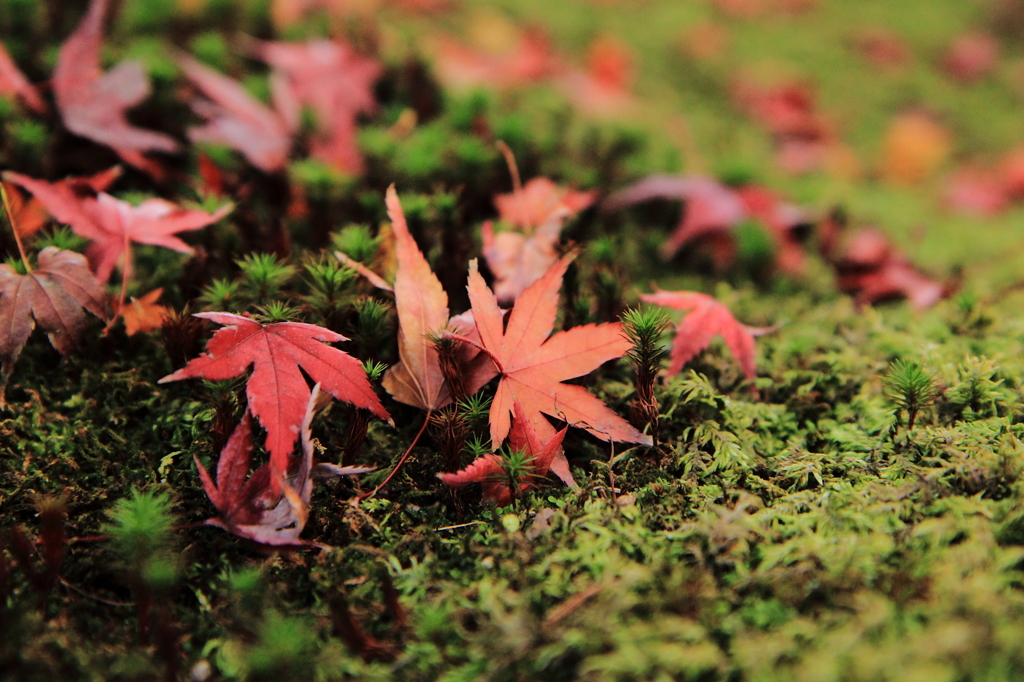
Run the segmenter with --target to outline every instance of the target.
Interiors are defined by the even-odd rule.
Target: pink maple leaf
[[[299,430],[302,454],[299,466],[293,474],[281,478],[276,486],[272,485],[272,471],[268,465],[262,465],[250,474],[253,444],[251,419],[247,411],[219,455],[215,482],[197,457],[193,457],[204,489],[220,516],[206,520],[206,524],[222,528],[234,534],[261,544],[273,546],[305,546],[311,544],[298,540],[307,520],[313,477],[325,477],[366,473],[373,468],[324,465],[313,466],[313,445],[311,437],[311,423],[320,392],[318,383],[311,392]]]

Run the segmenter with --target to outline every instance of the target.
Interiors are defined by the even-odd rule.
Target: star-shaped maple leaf
[[[229,203],[211,214],[200,210],[184,209],[162,199],[151,198],[135,206],[96,189],[106,187],[119,175],[119,170],[111,169],[95,176],[69,179],[55,183],[51,183],[10,172],[4,174],[5,179],[30,191],[58,221],[69,225],[76,233],[93,241],[86,251],[99,279],[105,283],[131,243],[161,246],[184,253],[192,253],[192,249],[175,234],[198,229],[218,221],[232,210],[233,205]],[[125,263],[126,278],[131,264]]]
[[[18,186],[32,194],[34,201],[23,206],[23,210],[30,210],[35,201],[58,222],[72,226],[86,224],[85,229],[99,229],[89,227],[94,220],[93,216],[84,209],[86,198],[94,198],[98,193],[107,189],[122,173],[121,166],[115,166],[91,176],[77,177],[69,177],[52,183],[10,171],[5,171],[3,175],[4,181]],[[31,235],[34,230],[26,228],[20,215],[15,218],[21,236]],[[38,223],[37,219],[31,223]]]
[[[566,270],[575,255],[570,253],[518,296],[506,326],[495,296],[478,272],[476,260],[471,262],[468,289],[481,346],[491,357],[498,369],[501,379],[490,409],[490,434],[493,447],[500,445],[509,433],[513,404],[518,400],[532,426],[543,441],[549,441],[556,431],[543,415],[547,414],[589,431],[600,440],[651,444],[651,438],[641,433],[584,388],[562,382],[587,374],[605,362],[621,357],[630,347],[618,323],[584,325],[551,335],[557,314],[560,287]],[[564,454],[559,453],[550,467],[567,484],[574,485]]]
[[[102,192],[93,201],[89,201],[84,208],[93,218],[92,223],[83,223],[78,226],[72,225],[77,233],[94,241],[86,250],[90,262],[94,263],[97,276],[101,281],[106,281],[117,263],[125,253],[130,243],[146,244],[164,247],[186,254],[192,254],[192,248],[175,235],[181,232],[200,229],[220,220],[234,208],[230,202],[213,213],[195,209],[184,209],[170,202],[157,198],[147,199],[135,206]]]
[[[7,264],[0,264],[0,356],[3,377],[0,381],[0,405],[4,404],[3,391],[15,361],[21,352],[37,322],[46,331],[53,346],[63,355],[69,354],[81,338],[87,321],[85,310],[102,319],[106,317],[107,296],[102,284],[92,275],[83,256],[74,252],[61,250],[51,246],[43,249],[38,256],[38,267],[24,276]]]
[[[310,389],[300,367],[327,392],[339,399],[365,409],[390,422],[391,418],[376,396],[359,361],[346,353],[326,344],[348,340],[344,336],[312,324],[287,322],[264,325],[247,317],[224,312],[210,312],[195,315],[227,326],[216,332],[207,345],[207,353],[192,360],[183,368],[161,379],[160,383],[192,378],[223,380],[242,375],[251,365],[253,369],[247,383],[247,396],[250,410],[267,432],[267,449],[270,453],[271,486],[288,473],[290,457],[310,394]]]
[[[509,436],[510,449],[525,454],[527,465],[519,474],[517,482],[521,490],[528,490],[546,476],[552,464],[558,455],[568,427],[563,428],[545,442],[540,438],[533,427],[521,403],[515,400],[513,407],[515,415]],[[477,482],[482,484],[485,496],[499,506],[508,505],[513,496],[509,484],[509,474],[501,457],[492,453],[477,459],[464,469],[453,473],[439,473],[438,478],[452,487],[460,487]]]
[[[667,374],[671,376],[679,373],[685,365],[707,347],[716,336],[721,335],[749,381],[756,379],[755,351],[755,337],[771,332],[773,329],[747,327],[737,321],[728,307],[707,295],[696,292],[681,291],[677,292],[659,291],[653,294],[641,295],[641,301],[689,312],[678,324]]]
[[[103,24],[110,0],[92,0],[86,15],[76,30],[61,47],[53,74],[52,83],[55,98],[66,128],[72,133],[110,147],[126,162],[148,172],[159,172],[159,167],[144,157],[144,152],[155,151],[171,153],[178,151],[179,144],[169,135],[132,126],[126,116],[126,110],[138,104],[150,94],[150,86],[142,64],[136,61],[123,61],[104,75],[99,65]]]

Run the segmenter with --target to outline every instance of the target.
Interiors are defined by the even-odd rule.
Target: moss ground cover
[[[475,490],[454,495],[436,479],[448,456],[441,428],[429,429],[389,487],[370,500],[356,497],[380,483],[419,430],[424,414],[383,397],[395,429],[336,402],[312,425],[320,460],[378,466],[357,485],[343,478],[315,487],[304,537],[328,548],[269,553],[202,522],[212,514],[192,461],[211,467],[244,409],[244,381],[156,383],[201,351],[212,330],[177,322],[151,334],[89,333],[78,353],[62,359],[36,331],[14,369],[0,421],[0,670],[8,679],[753,680],[1016,680],[1024,676],[1024,410],[1022,404],[1024,208],[982,216],[953,212],[941,199],[949,173],[967,162],[989,167],[1019,143],[1024,68],[1018,3],[829,1],[792,13],[779,2],[748,18],[706,2],[498,2],[406,15],[390,7],[274,28],[269,2],[126,0],[107,34],[104,65],[130,55],[143,60],[154,90],[132,119],[183,139],[190,119],[171,45],[239,78],[253,95],[269,102],[268,74],[238,50],[243,37],[341,36],[382,59],[378,110],[359,121],[362,176],[341,174],[299,152],[282,173],[260,174],[230,149],[205,144],[169,161],[176,180],[156,181],[130,168],[113,192],[133,203],[156,194],[212,210],[223,201],[201,167],[200,152],[220,167],[235,213],[187,239],[195,255],[136,246],[131,296],[164,287],[163,303],[176,311],[225,310],[321,324],[353,339],[343,348],[364,362],[397,363],[393,303],[332,258],[336,248],[388,272],[384,190],[396,182],[412,230],[447,291],[453,313],[467,309],[466,263],[480,253],[480,222],[493,216],[492,196],[512,187],[497,139],[513,150],[522,175],[609,192],[652,173],[702,173],[755,179],[820,216],[841,205],[854,225],[877,224],[917,263],[940,278],[957,274],[959,289],[924,312],[899,302],[860,309],[838,291],[826,263],[812,254],[801,277],[766,270],[763,238],[723,273],[686,254],[665,264],[658,249],[678,218],[678,205],[658,202],[611,215],[589,208],[564,233],[582,249],[562,288],[564,325],[611,321],[654,285],[711,293],[747,325],[778,328],[757,340],[757,378],[752,387],[719,341],[677,375],[655,382],[659,448],[612,446],[574,429],[564,442],[577,490],[550,479],[502,509],[487,505]],[[594,37],[615,36],[631,53],[638,105],[625,118],[591,120],[551,84],[501,91],[450,88],[434,75],[430,40],[442,34],[486,41],[516,25],[541,26],[566,59],[582,63]],[[770,133],[734,103],[735,80],[743,75],[771,83],[799,77],[809,83],[858,167],[793,175],[779,170]],[[49,179],[100,171],[116,161],[110,150],[67,134],[53,115],[41,117],[0,99],[2,168]],[[49,78],[59,45],[81,18],[85,3],[0,0],[0,39],[33,83]],[[890,122],[907,111],[925,110],[950,132],[943,163],[916,185],[886,182],[880,169]],[[988,77],[965,86],[939,67],[949,41],[971,29],[999,35],[1001,54]],[[625,358],[580,380],[619,414],[628,416],[638,385]],[[881,28],[899,37],[909,55],[897,68],[878,68],[857,47]],[[486,408],[472,406],[461,464],[486,451]],[[32,242],[82,250],[81,238],[50,226]],[[695,58],[693,37],[713,34],[723,47]],[[18,251],[5,223],[0,244],[13,259]]]

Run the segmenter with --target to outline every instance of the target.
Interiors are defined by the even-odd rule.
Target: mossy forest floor
[[[347,179],[303,159],[278,176],[263,176],[227,150],[207,151],[251,188],[232,217],[188,238],[203,260],[152,247],[138,248],[133,296],[164,286],[164,303],[180,311],[217,278],[238,278],[236,260],[252,250],[283,253],[296,270],[278,296],[302,306],[310,291],[303,269],[348,224],[376,227],[384,220],[384,189],[396,182],[412,225],[459,311],[466,308],[464,264],[479,254],[479,224],[493,215],[491,197],[512,187],[496,139],[513,149],[523,175],[608,192],[655,172],[751,177],[820,216],[841,205],[854,225],[877,224],[920,266],[940,279],[960,273],[960,291],[924,312],[898,302],[859,309],[837,290],[829,266],[812,254],[805,274],[794,277],[741,263],[721,274],[685,256],[665,264],[657,252],[678,216],[678,203],[655,204],[611,215],[587,210],[563,235],[583,248],[566,288],[575,321],[608,320],[607,301],[632,306],[654,285],[712,293],[748,325],[779,328],[758,340],[755,392],[719,342],[655,390],[662,414],[661,449],[636,448],[614,463],[615,496],[609,491],[610,446],[573,429],[565,445],[579,488],[571,491],[553,478],[508,508],[494,509],[469,488],[457,503],[436,477],[442,459],[434,440],[425,436],[398,477],[382,494],[357,506],[348,480],[316,487],[304,538],[330,547],[269,554],[203,521],[215,513],[200,487],[193,456],[209,466],[243,408],[241,382],[156,384],[175,367],[158,333],[101,337],[98,321],[78,353],[62,360],[37,329],[15,368],[0,417],[0,534],[8,546],[1,588],[0,678],[15,680],[605,680],[989,682],[1024,679],[1024,315],[1024,207],[982,217],[954,213],[940,201],[945,178],[962,163],[990,164],[1024,140],[1024,7],[1014,2],[822,0],[801,12],[783,11],[780,1],[754,17],[736,17],[703,0],[466,2],[438,13],[402,17],[392,7],[342,20],[314,19],[275,35],[265,2],[125,0],[104,46],[107,64],[134,55],[146,64],[155,92],[132,116],[182,139],[189,116],[168,46],[176,44],[266,93],[266,74],[236,54],[239,35],[296,39],[333,31],[376,53],[386,67],[376,90],[382,106],[359,127],[367,173]],[[590,120],[548,85],[505,92],[449,91],[431,76],[426,44],[442,32],[469,40],[475,31],[521,25],[542,26],[559,52],[580,63],[594,36],[613,35],[632,51],[638,107],[627,119]],[[739,74],[808,81],[860,169],[792,175],[777,169],[770,134],[735,105],[730,87]],[[110,152],[60,131],[58,123],[7,105],[2,110],[2,167],[49,179],[101,170],[114,161]],[[48,79],[58,46],[82,17],[83,2],[0,0],[0,38],[34,83]],[[907,110],[926,110],[951,132],[947,161],[917,185],[889,184],[877,174],[889,121]],[[63,496],[67,545],[53,589],[43,594],[12,550],[16,525],[32,540],[45,534],[40,510]],[[424,415],[380,393],[398,426],[372,422],[359,461],[381,469],[361,479],[364,490],[381,480],[418,431]],[[993,72],[967,86],[942,73],[942,52],[954,38],[970,30],[995,32],[1002,48]],[[910,429],[886,389],[885,378],[895,358],[918,363],[935,374],[936,398]],[[624,416],[634,395],[633,375],[625,359],[587,377],[584,384]],[[112,509],[144,490],[141,538],[167,538],[167,546],[121,547],[111,537]],[[333,322],[354,355],[395,362],[393,312],[383,342],[360,336],[359,317],[346,307]],[[874,67],[856,48],[861,37],[879,28],[900,37],[910,56],[898,69]],[[313,427],[324,460],[338,462],[353,413],[338,402]],[[129,170],[114,192],[128,198],[190,195]],[[725,46],[698,59],[689,45],[710,26]],[[306,212],[284,214],[291,187],[303,190]],[[421,121],[398,134],[395,122],[412,107]],[[152,601],[149,631],[140,634],[138,606]],[[195,174],[196,151],[174,161]],[[270,226],[280,218],[290,234],[289,245]],[[17,255],[5,223],[2,246]],[[375,295],[356,281],[350,296]]]

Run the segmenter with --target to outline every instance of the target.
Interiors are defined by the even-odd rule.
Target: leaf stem
[[[531,229],[534,226],[529,223],[529,215],[524,192],[516,160],[512,151],[508,145],[503,141],[499,140],[496,145],[505,158],[513,183],[513,192],[521,213],[520,217],[524,228]]]
[[[14,214],[11,208],[6,189],[3,183],[0,183],[0,196],[9,219],[21,259],[28,273],[32,273],[32,268],[28,259],[15,221]]]
[[[432,410],[427,410],[423,424],[415,437],[394,467],[382,483],[371,491],[358,496],[356,501],[362,501],[373,497],[390,482],[404,464],[426,429],[430,421]]]
[[[124,235],[124,262],[122,268],[122,282],[117,306],[114,315],[104,330],[104,334],[108,333],[119,317],[123,317],[123,308],[127,295],[128,283],[131,273],[131,249],[130,238],[126,229]]]

